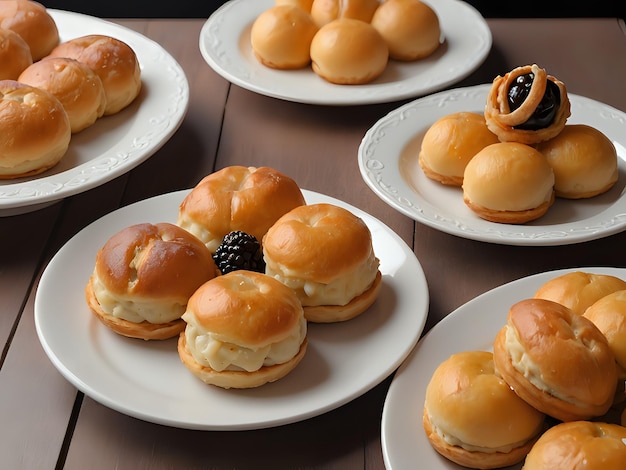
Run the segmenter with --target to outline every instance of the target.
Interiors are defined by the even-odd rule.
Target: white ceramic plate
[[[213,13],[202,28],[199,45],[203,57],[216,72],[234,84],[257,93],[290,101],[326,105],[352,105],[388,102],[419,96],[444,88],[465,78],[482,64],[491,49],[492,35],[487,23],[477,10],[465,2],[457,0],[432,0],[428,2],[438,15],[444,42],[433,55],[423,60],[405,63],[390,61],[384,73],[377,79],[369,84],[348,86],[331,84],[318,76],[308,67],[296,71],[274,70],[260,64],[254,56],[250,42],[250,33],[252,25],[259,14],[273,6],[274,0],[231,0]]]
[[[440,117],[459,111],[483,112],[489,85],[481,85],[441,92],[413,101],[393,111],[378,121],[365,135],[358,150],[358,162],[362,177],[371,189],[383,200],[395,209],[419,222],[444,232],[466,238],[499,244],[520,245],[566,245],[601,238],[623,231],[626,227],[626,137],[624,133],[626,114],[614,108],[590,99],[570,94],[572,116],[568,120],[568,124],[585,124],[595,127],[607,135],[615,144],[619,159],[619,179],[615,186],[605,194],[585,200],[570,200],[558,199],[544,217],[522,225],[493,223],[479,218],[464,204],[461,189],[442,185],[426,177],[420,168],[417,157],[423,136],[430,126]]]
[[[127,172],[151,156],[175,133],[186,114],[189,100],[189,88],[184,72],[177,62],[161,46],[142,35],[124,27],[91,16],[50,9],[50,13],[58,26],[61,42],[88,34],[104,34],[124,41],[135,51],[141,66],[142,90],[135,102],[118,114],[101,118],[90,127],[72,137],[68,151],[55,167],[37,176],[12,180],[0,180],[0,216],[9,216],[39,209],[66,197],[94,188]]]
[[[524,278],[499,287],[481,295],[457,309],[441,321],[421,339],[408,358],[398,370],[391,383],[383,408],[381,434],[384,462],[388,470],[401,470],[419,467],[430,470],[458,470],[463,468],[440,456],[429,444],[422,426],[422,413],[426,388],[435,369],[452,354],[465,351],[476,350],[492,351],[492,342],[500,328],[505,325],[509,308],[518,301],[532,297],[538,288],[547,280],[573,270],[573,268],[543,273]],[[626,279],[626,268],[592,268],[582,267],[580,271],[608,274]]]
[[[308,352],[297,368],[280,381],[250,390],[226,390],[206,385],[190,373],[181,363],[176,350],[176,340],[146,342],[119,336],[101,324],[89,310],[84,299],[84,288],[93,268],[96,252],[112,234],[127,226],[142,222],[175,221],[180,203],[187,193],[182,191],[149,199],[118,210],[98,220],[80,232],[61,249],[45,269],[35,298],[35,321],[39,339],[51,361],[68,381],[93,399],[117,411],[151,422],[189,429],[226,430],[256,429],[290,423],[318,415],[348,402],[374,387],[391,374],[407,356],[419,339],[427,317],[429,295],[424,273],[413,252],[396,234],[378,220],[354,207],[320,194],[304,191],[307,202],[329,202],[347,208],[364,220],[372,232],[375,252],[380,259],[383,282],[380,297],[367,312],[348,322],[336,324],[310,324]]]

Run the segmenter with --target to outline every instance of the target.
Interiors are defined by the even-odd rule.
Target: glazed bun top
[[[33,61],[29,46],[20,35],[9,29],[0,28],[0,80],[16,80],[22,71],[32,64]]]
[[[49,54],[59,42],[59,34],[55,21],[44,6],[36,1],[28,0],[4,0],[0,2],[0,28],[9,29],[19,34],[29,46],[33,61],[37,61]]]
[[[337,19],[344,18],[356,19],[366,23],[369,23],[380,4],[379,0],[313,0],[310,10],[313,19],[318,26],[321,27],[330,22]]]

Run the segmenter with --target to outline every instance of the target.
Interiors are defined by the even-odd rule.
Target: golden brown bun
[[[68,115],[70,121],[71,131],[74,134],[94,124],[97,119],[103,115],[106,104],[106,97],[103,85],[98,75],[89,67],[85,64],[70,58],[54,57],[47,57],[27,67],[20,75],[18,81],[40,88],[44,89],[54,95],[60,101]]]
[[[370,24],[359,20],[347,18],[341,18],[328,23],[319,29],[312,40],[310,53],[313,71],[327,81],[337,84],[364,84],[372,81],[383,73],[388,63],[389,53],[386,43],[378,31]]]
[[[181,360],[191,372],[206,383],[226,388],[252,388],[280,379],[295,368],[305,354],[307,344],[306,325],[301,304],[293,291],[274,279],[261,273],[239,270],[215,278],[205,283],[192,295],[183,318],[187,323],[185,332],[180,335],[178,349]]]
[[[34,62],[33,61],[29,46],[20,35],[9,29],[0,28],[0,80],[17,80],[21,72]]]
[[[615,147],[611,141],[600,131],[590,126],[581,124],[568,125],[555,137],[547,141],[538,144],[537,148],[547,159],[555,174],[555,189],[557,197],[575,199],[592,197],[607,192],[618,180],[618,159]]]
[[[364,22],[369,23],[380,4],[379,0],[313,0],[310,10],[313,19],[318,26],[321,27],[337,19],[344,18],[356,19]]]
[[[496,368],[504,379],[522,399],[537,409],[561,421],[572,421],[600,416],[606,413],[612,404],[617,382],[617,375],[615,358],[604,335],[591,321],[559,303],[542,299],[525,299],[514,304],[509,311],[506,324],[498,333],[494,341],[494,360]]]
[[[466,165],[462,187],[464,200],[468,207],[481,217],[492,222],[507,223],[524,223],[538,218],[545,214],[554,201],[554,174],[543,155],[530,146],[514,142],[502,142],[487,146],[478,152]]]
[[[225,236],[231,231],[240,230],[252,235],[261,241],[268,229],[284,214],[295,207],[305,204],[304,196],[294,180],[278,171],[268,167],[260,167],[230,166],[215,172],[202,179],[192,190],[180,205],[177,224],[189,231],[202,240],[213,254]]]
[[[59,42],[59,34],[56,24],[54,20],[43,5],[37,2],[30,0],[4,0],[0,2],[0,28],[10,29],[19,34],[26,42],[29,46],[33,61],[36,61],[48,55]]]
[[[251,31],[251,44],[255,57],[265,66],[277,69],[297,69],[307,66],[310,62],[310,47],[312,40],[318,29],[309,13],[295,5],[286,4],[275,6],[261,13],[253,23]]]
[[[438,16],[430,6],[420,0],[387,0],[378,7],[372,18],[371,23],[384,38],[389,49],[390,57],[397,60],[410,61],[426,58],[438,49],[440,44],[441,30]]]
[[[165,339],[177,336],[186,326],[180,318],[184,312],[190,297],[200,285],[218,275],[218,271],[210,253],[201,241],[178,226],[167,223],[148,224],[144,223],[127,227],[110,237],[97,253],[95,266],[86,288],[87,302],[93,313],[107,326],[117,333],[129,337],[145,339]]]
[[[459,112],[444,116],[433,123],[426,132],[422,141],[419,156],[419,164],[426,176],[443,184],[455,186],[462,186],[465,168],[474,155],[487,146],[499,142],[498,137],[488,129],[483,115],[470,112]]]
[[[599,422],[576,421],[567,423],[561,423],[551,428],[544,433],[535,444],[526,458],[523,470],[565,469],[606,470],[618,470],[624,468],[626,461],[626,428],[619,425]]]
[[[309,13],[311,12],[311,8],[312,6],[313,0],[275,0],[274,4],[277,6],[282,5],[295,5],[299,7],[305,11]]]
[[[65,57],[72,58],[87,65],[99,76],[105,91],[106,99],[105,116],[116,114],[134,101],[137,97],[141,89],[141,76],[140,65],[134,50],[126,43],[118,39],[104,35],[88,35],[75,38],[60,44],[51,51],[50,56],[55,57]]]
[[[573,271],[555,277],[548,280],[538,288],[534,295],[535,298],[540,298],[557,302],[571,309],[576,313],[580,315],[584,314],[585,310],[598,300],[607,295],[618,290],[626,289],[626,281],[614,276],[603,274],[590,273],[582,271]]]
[[[59,100],[47,91],[11,80],[2,80],[0,84],[0,179],[6,179],[36,175],[56,165],[66,153],[71,139],[71,130],[68,116]]]
[[[545,416],[518,397],[508,385],[495,371],[492,352],[481,351],[467,351],[452,355],[437,367],[427,387],[423,411],[423,424],[428,440],[437,452],[457,464],[472,468],[488,469],[508,466],[522,461],[542,430]]]

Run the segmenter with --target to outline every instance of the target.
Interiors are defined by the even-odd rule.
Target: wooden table
[[[575,245],[555,247],[508,246],[473,241],[436,231],[392,210],[367,187],[360,176],[356,156],[361,137],[377,120],[403,103],[339,108],[292,103],[258,95],[228,83],[208,67],[198,50],[198,37],[204,20],[126,20],[117,21],[160,43],[179,61],[189,79],[191,98],[188,114],[177,133],[154,156],[132,171],[104,185],[36,212],[0,218],[0,336],[4,345],[0,359],[0,467],[8,469],[151,469],[214,468],[384,469],[380,438],[381,412],[390,378],[347,405],[304,422],[263,430],[225,432],[184,430],[153,424],[120,414],[83,395],[60,375],[48,359],[38,341],[33,320],[33,304],[39,278],[48,261],[66,241],[89,223],[120,207],[148,197],[194,186],[206,174],[229,165],[271,166],[293,177],[301,187],[339,198],[375,216],[392,228],[414,251],[424,269],[430,289],[430,309],[426,331],[460,305],[491,288],[534,273],[566,267],[603,266],[626,266],[626,233]],[[488,19],[494,41],[492,51],[481,68],[456,86],[488,83],[496,76],[520,65],[536,62],[567,83],[569,90],[626,111],[626,39],[623,21],[613,18],[598,19]]]

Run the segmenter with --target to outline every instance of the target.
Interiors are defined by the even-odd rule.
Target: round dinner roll
[[[75,38],[60,44],[51,51],[50,56],[72,58],[89,66],[100,77],[106,96],[106,106],[104,112],[104,116],[115,114],[128,106],[138,97],[142,87],[140,65],[134,50],[126,43],[118,39],[104,35],[93,34]]]
[[[367,23],[371,22],[373,16],[380,4],[380,0],[313,0],[310,10],[313,19],[318,26],[321,27],[337,19],[344,18],[356,19]]]
[[[17,80],[21,72],[33,63],[32,57],[29,46],[20,35],[9,29],[0,28],[0,80]]]
[[[305,67],[311,62],[310,51],[311,42],[318,29],[309,13],[297,5],[289,4],[275,6],[261,13],[253,23],[251,31],[251,44],[255,57],[265,66],[277,69],[296,69]]]
[[[47,57],[29,66],[20,74],[18,81],[46,90],[56,97],[60,101],[68,115],[72,134],[77,133],[95,123],[95,121],[103,115],[106,105],[106,97],[103,85],[98,75],[89,67],[85,64],[73,59],[60,57]]]
[[[312,6],[313,0],[275,0],[274,5],[278,6],[281,5],[295,5],[299,7],[305,11],[309,13],[311,12],[311,8]]]
[[[12,80],[1,80],[0,85],[0,179],[8,179],[36,175],[56,165],[66,153],[71,139],[71,130],[68,116],[60,101],[47,91]]]
[[[359,20],[348,18],[342,18],[332,21],[321,27],[313,38],[310,51],[313,71],[328,82],[345,85],[352,85],[369,83],[381,75],[384,71],[388,63],[389,53],[386,43],[378,31],[370,24]]]
[[[389,54],[391,58],[404,61],[412,61],[428,57],[436,51],[440,44],[441,30],[438,16],[432,7],[420,0],[386,0],[377,8],[370,22],[384,38],[389,49]]]
[[[49,13],[44,5],[32,0],[2,0],[0,3],[0,28],[9,29],[20,35],[29,46],[33,62],[37,61],[49,54],[59,42],[59,34],[55,21]]]
[[[297,366],[304,356],[307,348],[307,325],[300,302],[293,291],[271,277],[253,271],[239,270],[215,278],[202,285],[191,297],[186,311],[182,317],[187,324],[185,331],[179,335],[178,350],[182,362],[194,375],[206,383],[224,388],[253,388],[283,378]]]
[[[492,352],[482,351],[467,351],[453,354],[438,366],[431,378],[426,390],[423,412],[423,426],[430,443],[439,454],[460,465],[471,468],[486,469],[505,467],[522,461],[543,429],[545,415],[521,399],[495,371]]]
[[[348,210],[332,204],[318,203],[296,207],[281,217],[268,231],[262,241],[263,253],[266,266],[265,272],[294,290],[304,307],[304,314],[308,321],[322,323],[345,321],[360,315],[374,303],[380,290],[382,276],[379,270],[379,260],[374,253],[371,233],[364,221]]]
[[[498,137],[488,129],[483,115],[472,112],[458,112],[441,117],[430,126],[423,137],[419,154],[419,164],[426,176],[443,184],[462,187],[465,168],[474,155],[487,146],[499,142]]]
[[[102,323],[120,335],[147,340],[159,340],[175,337],[184,329],[185,324],[181,317],[191,296],[198,287],[219,274],[211,254],[201,241],[180,227],[169,223],[140,223],[123,229],[111,236],[97,253],[94,269],[85,289],[87,303],[93,313]]]
[[[626,428],[617,424],[606,423],[602,422],[577,421],[557,424],[545,432],[537,441],[525,459],[523,470],[569,469],[600,470],[615,470],[624,469],[626,462]]]
[[[555,189],[557,197],[572,199],[589,198],[604,193],[614,186],[618,178],[618,156],[614,145],[609,138],[596,128],[582,124],[567,125],[557,136],[547,141],[538,144],[537,148],[547,159],[555,174]]]
[[[554,202],[554,174],[543,155],[530,146],[515,142],[502,142],[487,146],[478,152],[468,163],[465,169],[462,187],[464,203],[480,217],[492,222],[521,224],[538,218],[544,215]]]
[[[590,320],[553,301],[532,298],[520,301],[511,306],[507,318],[507,323],[498,332],[494,341],[494,361],[496,369],[517,394],[533,407],[561,421],[572,421],[601,416],[607,412],[612,404],[617,382],[617,372],[615,358],[604,335]]]

